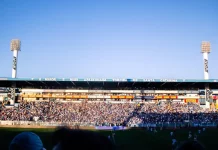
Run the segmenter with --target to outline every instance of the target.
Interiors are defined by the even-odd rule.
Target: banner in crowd
[[[215,100],[217,100],[218,99],[218,95],[214,95],[213,98]]]
[[[128,127],[120,126],[112,126],[114,127],[110,126],[96,126],[95,129],[100,130],[126,130],[127,128]]]
[[[154,96],[136,96],[135,99],[154,99]]]
[[[169,95],[171,96],[165,95],[158,95],[160,96],[155,96],[155,99],[177,99],[178,97],[179,96],[173,95]]]
[[[191,99],[184,99],[184,102],[189,103],[187,102],[192,103],[198,103],[198,99],[194,99],[190,98]]]

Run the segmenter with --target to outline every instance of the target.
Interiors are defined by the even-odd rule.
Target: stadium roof
[[[17,88],[18,87],[24,87],[45,88],[43,87],[52,88],[65,88],[82,87],[87,88],[102,87],[107,89],[108,88],[123,88],[127,87],[132,88],[147,88],[145,89],[152,88],[184,88],[193,88],[204,89],[205,85],[205,84],[209,84],[210,88],[213,89],[218,89],[218,79],[210,79],[206,80],[202,79],[116,79],[88,78],[83,79],[81,78],[0,78],[0,87],[11,87],[13,83],[16,83]]]
[[[218,79],[206,79],[208,80],[202,79],[114,79],[96,78],[1,78],[0,76],[0,81],[77,81],[88,82],[86,81],[93,82],[199,82],[210,83],[217,82],[218,84]]]

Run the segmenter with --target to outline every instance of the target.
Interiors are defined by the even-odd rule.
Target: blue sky
[[[0,77],[11,77],[12,59],[12,53],[10,50],[10,41],[14,38],[19,38],[22,42],[22,49],[19,54],[18,63],[18,77],[50,77],[111,78],[178,78],[203,79],[203,58],[200,52],[201,41],[211,41],[212,52],[209,56],[209,69],[210,79],[218,78],[218,14],[218,0],[109,0],[74,0],[72,1],[62,0],[2,0],[0,2]]]

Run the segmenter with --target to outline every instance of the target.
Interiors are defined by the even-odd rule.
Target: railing
[[[9,125],[14,126],[12,125],[17,126],[49,126],[47,127],[51,126],[49,127],[62,126],[73,126],[77,125],[82,126],[95,126],[95,123],[89,123],[69,122],[46,122],[36,121],[38,122],[32,121],[0,121],[0,125]]]
[[[0,127],[1,125],[4,126],[8,125],[11,126],[44,126],[48,127],[65,126],[73,126],[78,125],[84,127],[95,127],[96,125],[96,123],[92,122],[93,123],[81,122],[46,122],[36,121],[38,122],[32,121],[0,121]],[[191,127],[195,127],[199,126],[204,127],[216,127],[217,125],[217,123],[213,122],[197,123],[189,122],[191,123],[186,123],[182,122],[178,123],[170,122],[167,122],[163,123],[150,123],[142,124],[144,123],[134,124],[128,124],[129,127],[162,127],[171,128],[184,127],[186,126]],[[110,124],[105,124],[103,125],[99,125],[102,126],[110,126]]]
[[[191,122],[187,123],[181,122],[165,122],[163,123],[153,123],[141,124],[143,123],[137,124],[132,124],[128,126],[131,127],[162,127],[171,128],[186,127],[199,127],[197,126],[204,127],[216,127],[217,125],[217,123],[213,122],[207,122],[197,123]]]

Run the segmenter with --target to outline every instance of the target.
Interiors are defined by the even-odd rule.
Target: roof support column
[[[15,94],[16,90],[16,82],[13,82],[11,87],[10,90],[9,88],[11,97],[10,100],[10,105],[14,105],[15,101],[16,93]]]
[[[205,85],[205,104],[206,102],[205,108],[210,108],[210,107],[211,101],[212,103],[210,96],[211,98],[211,91],[209,87],[209,85],[207,82]]]

